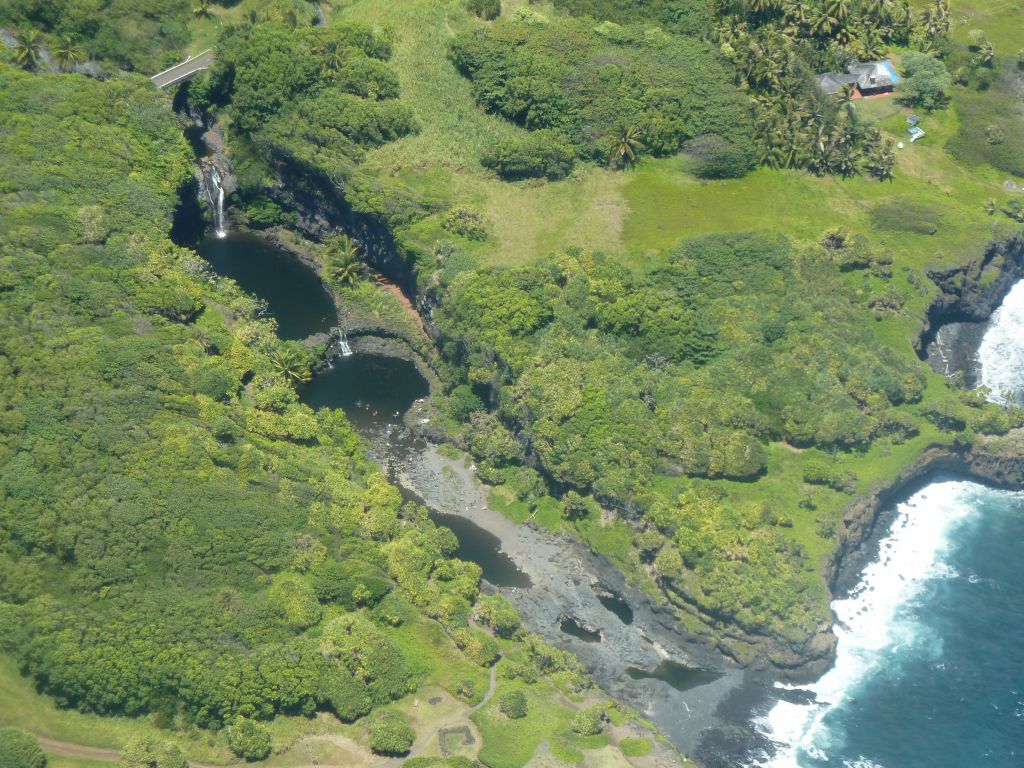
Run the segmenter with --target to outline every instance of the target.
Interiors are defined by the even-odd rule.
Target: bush
[[[371,722],[368,727],[370,735],[370,747],[375,754],[394,756],[403,755],[409,752],[415,741],[415,731],[403,721],[401,717],[393,713],[385,713]]]
[[[490,21],[499,17],[501,13],[501,4],[500,0],[468,0],[467,5],[468,10],[480,18]]]
[[[521,623],[519,612],[504,596],[500,594],[480,597],[477,607],[477,612],[481,620],[493,629],[496,635],[505,638],[510,638],[520,629]]]
[[[486,241],[489,237],[489,227],[485,219],[479,212],[465,206],[455,206],[446,213],[442,220],[442,227],[448,231],[474,241]]]
[[[519,719],[525,717],[528,712],[528,703],[525,694],[521,691],[510,691],[499,698],[499,708],[501,712],[511,719]]]
[[[465,700],[469,700],[473,699],[476,693],[476,687],[475,683],[472,679],[466,678],[461,680],[456,684],[454,692],[456,696]]]
[[[1011,199],[1003,206],[1002,210],[1007,216],[1016,221],[1024,223],[1024,202],[1016,199]]]
[[[577,713],[572,720],[571,727],[574,732],[582,736],[593,736],[602,732],[606,715],[605,711],[598,707],[593,707]]]
[[[187,762],[181,751],[176,745],[166,742],[160,742],[150,736],[143,736],[132,740],[123,748],[119,764],[120,768],[187,768]]]
[[[753,169],[757,159],[750,144],[737,145],[717,135],[705,134],[694,139],[687,143],[685,151],[694,161],[693,173],[700,179],[725,179],[741,177]]]
[[[447,403],[449,415],[454,419],[460,422],[467,421],[472,413],[483,410],[484,404],[469,385],[461,385],[452,390],[448,397]]]
[[[856,491],[856,476],[850,471],[842,472],[825,457],[808,459],[803,468],[803,480],[810,484],[824,485],[840,492],[847,493],[852,493]]]
[[[548,129],[557,132],[583,159],[609,160],[609,132],[619,126],[631,128],[631,152],[661,156],[676,154],[687,141],[705,133],[727,136],[734,141],[752,141],[752,118],[746,101],[723,64],[704,43],[684,37],[663,35],[654,46],[638,28],[603,24],[596,29],[593,19],[547,18],[521,7],[512,19],[504,19],[485,29],[474,29],[458,35],[451,44],[451,56],[457,68],[472,80],[475,99],[484,110],[499,114],[529,130]],[[636,18],[650,18],[646,9],[636,11]],[[509,171],[522,168],[518,160]]]
[[[35,736],[22,730],[11,727],[2,727],[0,731],[0,768],[43,768],[46,764],[46,758]]]
[[[541,130],[533,132],[522,138],[503,140],[484,152],[481,158],[482,165],[507,180],[545,177],[550,180],[556,180],[564,178],[572,171],[576,157],[575,150],[554,132]]]
[[[372,708],[372,701],[364,684],[354,678],[348,670],[339,665],[332,665],[323,675],[320,681],[319,699],[331,709],[342,722],[351,722],[369,713]]]
[[[564,496],[562,500],[562,515],[564,519],[571,521],[576,521],[584,519],[589,515],[590,509],[585,498],[576,492],[569,490]]]
[[[230,726],[228,732],[228,742],[231,749],[236,755],[248,761],[264,760],[271,753],[271,737],[266,727],[239,715]]]
[[[484,667],[492,666],[500,656],[500,650],[495,640],[484,633],[464,627],[456,630],[452,634],[453,640],[458,648],[474,663]]]

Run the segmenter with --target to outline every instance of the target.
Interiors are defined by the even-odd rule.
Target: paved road
[[[179,83],[192,77],[199,72],[208,68],[213,63],[214,55],[213,50],[207,50],[151,77],[152,82],[159,88],[165,88]]]

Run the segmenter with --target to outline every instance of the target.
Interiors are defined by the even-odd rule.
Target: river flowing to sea
[[[1024,568],[1024,494],[997,490],[970,482],[947,479],[931,483],[898,506],[892,526],[880,542],[878,559],[867,567],[857,588],[833,603],[838,641],[836,665],[814,684],[795,691],[779,686],[779,700],[756,720],[756,728],[775,743],[776,749],[754,756],[749,764],[774,768],[818,768],[825,765],[853,768],[971,768],[1024,766]],[[1024,390],[1024,284],[1018,283],[987,325],[977,354],[979,383],[989,388],[994,402],[1019,401]]]
[[[1024,539],[1024,494],[993,490],[973,483],[949,479],[930,484],[897,507],[892,525],[879,544],[879,558],[865,569],[858,587],[833,603],[839,644],[835,667],[814,684],[800,689],[777,688],[767,705],[759,704],[745,761],[724,752],[712,764],[764,766],[771,768],[921,768],[1024,765]],[[414,500],[427,502],[437,523],[453,528],[460,542],[459,556],[479,563],[492,586],[507,590],[548,639],[581,655],[607,688],[645,712],[682,748],[692,751],[703,728],[717,728],[714,714],[736,684],[734,676],[702,671],[665,658],[667,652],[646,635],[658,627],[648,608],[634,620],[633,608],[585,571],[570,573],[563,544],[547,540],[489,510],[469,471],[458,462],[447,461],[408,429],[408,419],[425,419],[421,400],[428,395],[426,383],[410,362],[380,355],[358,354],[339,359],[300,391],[302,400],[315,408],[342,408],[370,445],[370,451]],[[312,271],[257,238],[236,232],[223,239],[207,239],[198,248],[214,268],[265,300],[283,338],[296,339],[327,331],[338,321],[332,303]],[[1004,404],[1024,396],[1024,285],[1020,283],[986,326],[975,357],[978,383],[990,388],[990,399]],[[742,722],[750,708],[742,706],[725,720]]]

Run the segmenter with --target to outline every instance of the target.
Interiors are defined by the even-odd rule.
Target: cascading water
[[[353,355],[353,352],[347,340],[346,335],[342,332],[339,338],[339,346],[342,357],[348,357]]]
[[[206,194],[214,213],[214,224],[216,236],[223,239],[227,233],[224,215],[224,200],[225,194],[222,179],[216,167],[211,164],[207,173]]]
[[[993,314],[978,350],[978,357],[980,364],[980,383],[990,390],[989,399],[1003,405],[1024,405],[1024,279],[1015,284],[1000,307]]]

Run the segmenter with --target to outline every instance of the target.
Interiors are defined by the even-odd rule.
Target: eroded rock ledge
[[[985,249],[982,255],[964,265],[944,270],[929,270],[928,275],[940,289],[940,295],[929,307],[921,333],[914,343],[915,350],[923,358],[929,345],[943,325],[956,322],[986,321],[1002,302],[1014,284],[1024,278],[1024,232],[1014,236],[993,241]]]

